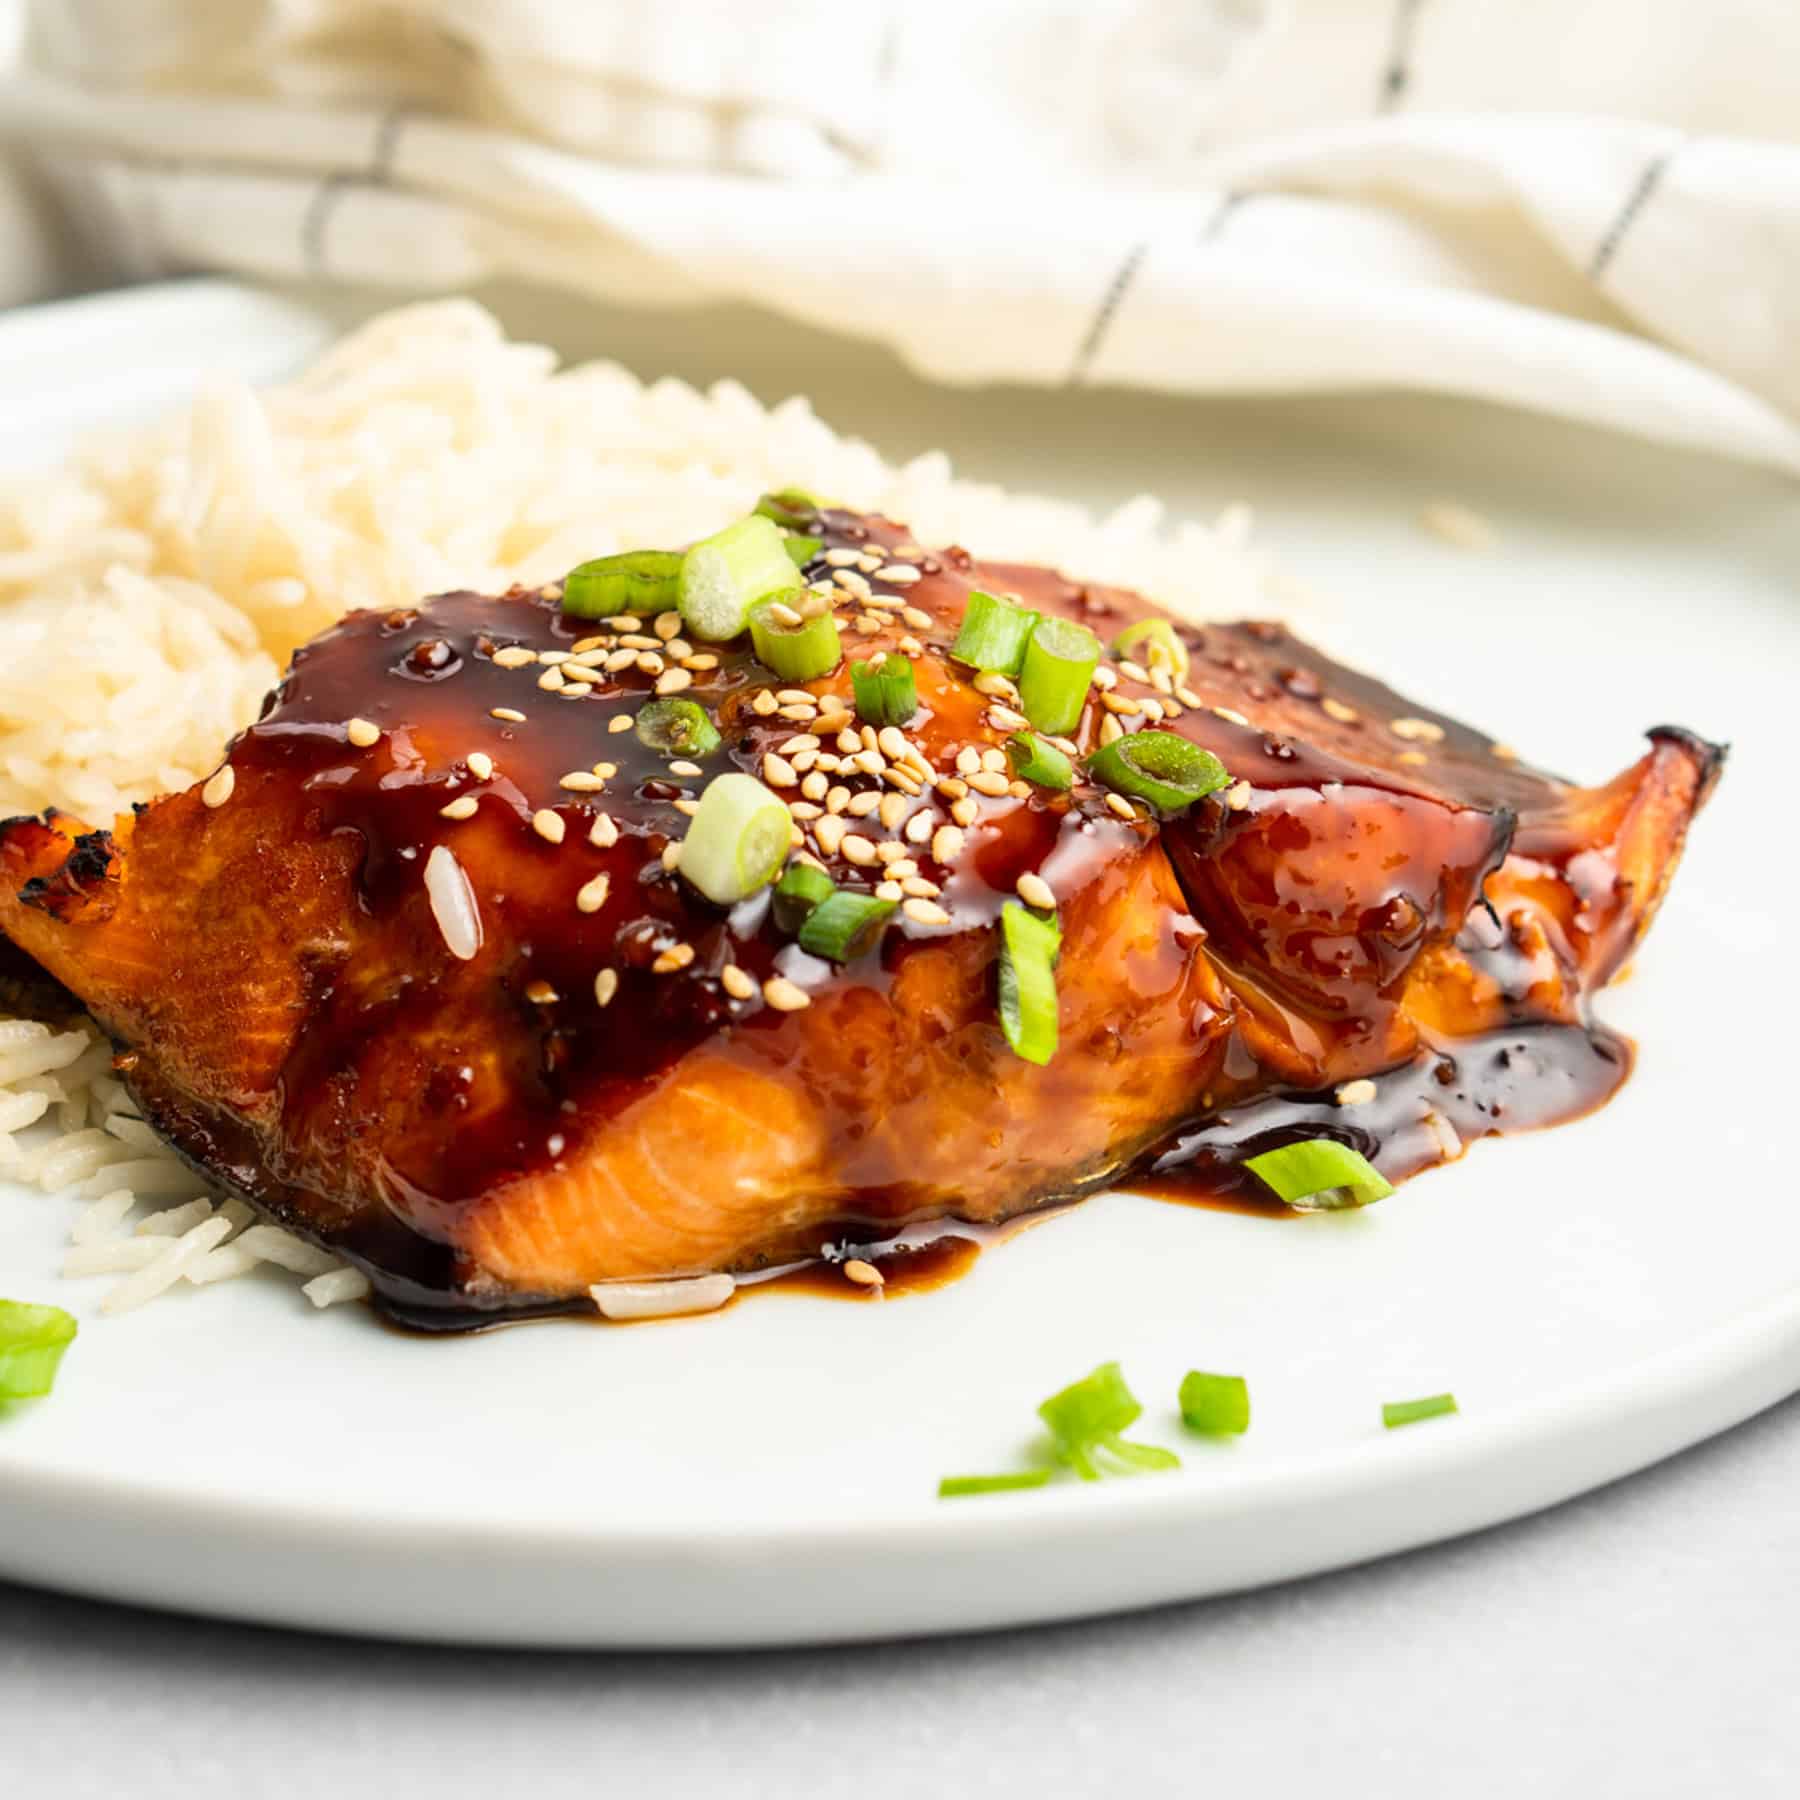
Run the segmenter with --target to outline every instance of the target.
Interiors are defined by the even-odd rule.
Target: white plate
[[[96,1288],[54,1278],[72,1204],[0,1190],[0,1292],[70,1304],[84,1321],[54,1400],[0,1418],[0,1571],[53,1586],[234,1616],[370,1632],[547,1645],[726,1645],[976,1628],[1156,1603],[1294,1576],[1461,1533],[1559,1500],[1717,1432],[1800,1385],[1800,1231],[1785,1116],[1792,927],[1776,923],[1796,880],[1793,705],[1800,633],[1791,587],[1800,539],[1793,489],[1774,479],[1463,405],[1381,399],[1182,405],[1118,396],[933,396],[882,362],[731,317],[669,327],[565,311],[552,328],[585,349],[601,325],[644,366],[741,367],[770,390],[805,378],[840,423],[854,414],[897,450],[939,439],[1006,481],[1108,498],[1143,485],[1192,505],[1248,494],[1289,563],[1345,597],[1341,651],[1584,778],[1605,777],[1637,754],[1640,728],[1671,719],[1738,745],[1640,968],[1606,1008],[1643,1045],[1639,1071],[1615,1105],[1577,1126],[1478,1148],[1365,1214],[1280,1223],[1109,1196],[1021,1236],[946,1291],[863,1307],[792,1296],[751,1300],[716,1318],[622,1330],[554,1323],[446,1343],[402,1338],[354,1307],[317,1316],[289,1285],[257,1279],[184,1295],[117,1322],[94,1316]],[[217,362],[269,375],[324,334],[318,318],[211,284],[122,296],[0,323],[10,462],[46,457],[71,427],[164,404]],[[1006,1468],[1029,1442],[1039,1397],[1112,1356],[1149,1404],[1142,1435],[1181,1447],[1181,1475],[948,1504],[932,1497],[940,1472]],[[1240,1444],[1183,1442],[1171,1402],[1188,1366],[1246,1372],[1256,1425]],[[1448,486],[1498,520],[1504,554],[1471,558],[1417,533],[1417,504]],[[1384,1434],[1379,1403],[1450,1387],[1462,1416]]]

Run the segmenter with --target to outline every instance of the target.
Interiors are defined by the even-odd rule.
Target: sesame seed
[[[778,716],[795,723],[810,724],[817,718],[817,707],[810,703],[790,703],[779,708]]]
[[[1356,722],[1359,716],[1355,709],[1331,697],[1326,697],[1321,702],[1321,709],[1333,720],[1346,724]]]
[[[657,638],[666,642],[680,636],[682,621],[678,610],[668,610],[657,615],[653,622],[652,630]]]
[[[627,713],[622,713],[613,716],[609,721],[608,726],[609,734],[619,734],[632,730],[635,722],[633,714]]]
[[[680,841],[667,843],[660,854],[660,861],[663,869],[670,872],[674,871],[680,861],[681,847]]]
[[[681,759],[673,761],[668,765],[670,773],[685,778],[700,777],[704,772],[703,768],[690,760]]]
[[[898,793],[892,793],[883,797],[877,810],[883,827],[890,832],[898,830],[906,818],[907,810],[906,797]]]
[[[917,924],[931,926],[947,925],[951,922],[949,913],[935,901],[921,897],[911,897],[903,902],[902,913]]]
[[[571,646],[571,652],[578,655],[606,647],[613,641],[610,637],[595,635],[579,639]]]
[[[776,976],[766,981],[763,986],[763,996],[765,1003],[775,1010],[787,1012],[802,1010],[811,1004],[811,998],[806,992],[786,977]]]
[[[997,747],[989,746],[981,751],[981,765],[983,770],[995,773],[1005,773],[1009,768],[1009,762],[1006,753]]]
[[[640,651],[656,651],[660,646],[660,639],[638,632],[621,635],[618,641],[621,646]]]
[[[541,837],[552,844],[560,844],[564,840],[566,828],[563,818],[555,810],[540,809],[534,813],[531,822],[533,830]]]
[[[788,803],[788,809],[792,818],[804,822],[810,822],[823,817],[823,808],[809,801],[799,800]]]
[[[746,1000],[755,996],[757,990],[754,979],[736,964],[727,963],[720,971],[721,984],[730,996],[739,1000]]]
[[[562,672],[565,678],[564,687],[571,685],[584,686],[598,682],[603,678],[596,670],[583,663],[571,662],[563,665]]]
[[[568,772],[559,779],[559,786],[574,792],[597,792],[604,788],[605,783],[602,778],[588,771],[577,770]]]
[[[538,662],[547,666],[558,667],[567,661],[571,654],[571,651],[558,649],[539,652],[537,658]]]
[[[826,775],[815,770],[803,776],[800,786],[802,795],[809,801],[819,802],[824,800],[828,791],[829,783]]]
[[[367,718],[353,717],[346,723],[346,735],[350,744],[360,748],[370,747],[379,741],[381,735],[380,728]]]
[[[1241,726],[1248,726],[1250,722],[1245,715],[1234,709],[1222,707],[1213,707],[1212,711],[1214,716],[1226,722]]]
[[[895,840],[883,840],[875,845],[876,860],[885,867],[905,860],[905,846]]]
[[[879,883],[874,890],[877,899],[898,903],[904,898],[904,892],[898,881],[888,879]]]
[[[472,751],[465,759],[466,766],[471,774],[480,780],[486,781],[492,777],[494,766],[491,756],[481,751]]]
[[[1429,758],[1424,752],[1410,749],[1398,753],[1395,759],[1397,763],[1406,766],[1423,766],[1429,762]]]
[[[1055,893],[1044,879],[1036,873],[1026,872],[1019,877],[1016,883],[1016,890],[1019,896],[1029,906],[1043,910],[1054,911],[1057,903]]]
[[[631,632],[637,629],[642,622],[636,614],[624,613],[607,617],[601,622],[617,631]]]
[[[964,846],[964,832],[955,825],[946,825],[937,830],[931,839],[931,856],[941,865],[948,865],[958,857]]]
[[[901,637],[897,647],[901,653],[910,658],[916,658],[923,655],[924,647],[916,637],[910,635]],[[922,629],[929,623],[929,616],[920,613],[915,609],[908,608],[904,611],[902,617],[917,628]]]
[[[692,653],[683,655],[678,659],[682,667],[696,673],[716,669],[718,665],[718,657],[711,653]]]
[[[921,571],[913,565],[901,562],[880,565],[874,572],[877,579],[881,579],[897,585],[907,585],[918,581],[921,577]]]
[[[695,952],[692,945],[685,943],[677,943],[664,950],[656,957],[651,966],[653,973],[664,974],[676,972],[690,965],[695,960]]]
[[[967,746],[957,753],[955,766],[963,774],[971,774],[979,771],[982,766],[979,748]]]
[[[495,652],[492,659],[497,666],[508,669],[521,668],[535,663],[537,659],[535,652],[522,646],[508,646]]]
[[[829,814],[817,821],[813,829],[813,835],[821,850],[828,856],[836,855],[848,828],[841,818]]]
[[[888,873],[897,880],[917,872],[917,863],[912,858],[899,854],[888,862]]]
[[[948,799],[956,800],[964,797],[968,792],[967,782],[957,776],[940,776],[933,781],[936,791]]]
[[[1353,1106],[1367,1104],[1376,1099],[1378,1090],[1375,1081],[1363,1077],[1340,1085],[1335,1092],[1336,1103],[1340,1106]]]
[[[541,689],[554,692],[562,690],[566,684],[560,667],[550,667],[538,679],[537,685]]]
[[[937,898],[942,891],[938,884],[916,874],[909,874],[901,878],[902,893],[910,896],[928,898]],[[898,864],[894,870],[890,870],[891,875],[897,870]]]
[[[761,764],[763,780],[772,787],[794,787],[799,779],[798,774],[787,760],[776,752],[771,751],[765,754]]]
[[[878,777],[886,766],[885,759],[879,750],[860,750],[851,760],[859,771]]]
[[[490,710],[490,716],[497,720],[512,723],[524,723],[527,716],[523,713],[509,707],[497,707]]]
[[[1432,721],[1408,717],[1391,720],[1389,728],[1396,736],[1405,740],[1436,743],[1442,741],[1445,735],[1444,729]]]
[[[864,818],[876,811],[880,803],[881,796],[876,792],[864,791],[854,795],[849,802],[846,810],[851,817]]]
[[[1137,714],[1141,709],[1140,701],[1133,697],[1117,693],[1109,690],[1100,694],[1101,703],[1110,713],[1127,716]]]
[[[1029,720],[1022,715],[1008,707],[996,705],[989,708],[986,715],[986,722],[994,729],[1010,732],[1025,730],[1029,727]]]
[[[1125,735],[1124,729],[1117,718],[1108,712],[1101,719],[1098,735],[1098,740],[1101,747],[1117,741]]]
[[[1117,816],[1129,821],[1135,821],[1137,814],[1129,802],[1122,796],[1116,793],[1109,793],[1106,798],[1106,804]]]
[[[959,826],[967,827],[974,824],[979,815],[979,805],[974,799],[965,797],[954,802],[950,809],[952,819]]]
[[[616,824],[610,814],[604,812],[597,815],[588,834],[590,844],[600,848],[609,848],[618,842],[619,833]]]
[[[830,787],[825,797],[825,803],[829,813],[838,814],[844,812],[851,799],[850,789],[840,784]]]
[[[903,834],[908,841],[916,845],[924,845],[932,835],[933,827],[932,815],[928,809],[922,809],[914,813],[906,822]]]
[[[828,566],[834,568],[854,567],[862,553],[853,549],[838,547],[825,552],[823,559]]]
[[[829,737],[842,731],[850,721],[851,715],[840,710],[822,712],[817,720],[816,729],[822,737]],[[823,704],[829,707],[841,707],[842,703],[836,696],[827,696]]]
[[[872,595],[872,590],[865,576],[849,568],[839,567],[834,574],[834,580],[846,591],[861,600],[866,600]]]
[[[607,1007],[618,992],[620,978],[616,969],[606,968],[597,973],[594,983],[594,996],[599,1006]]]
[[[638,652],[628,649],[613,651],[606,659],[602,667],[609,673],[618,673],[635,664]]]
[[[230,799],[235,787],[235,771],[231,763],[226,763],[206,782],[201,791],[201,797],[205,806],[212,809],[222,806]]]
[[[637,658],[637,667],[642,672],[656,677],[665,671],[665,663],[663,657],[657,652],[641,652]]]
[[[776,712],[779,702],[773,693],[765,689],[758,692],[751,701],[751,708],[757,715],[766,717]]]
[[[837,748],[846,755],[853,754],[863,748],[862,741],[854,728],[847,726],[839,731],[836,740]]]
[[[527,983],[524,991],[525,997],[535,1004],[544,1005],[555,1003],[559,997],[555,989],[549,982],[542,979],[535,979]]]
[[[1221,797],[1224,805],[1230,810],[1241,811],[1249,807],[1253,796],[1251,784],[1243,780],[1239,780],[1226,789]]]
[[[1118,679],[1116,671],[1106,664],[1101,664],[1096,668],[1092,677],[1092,682],[1095,687],[1105,690],[1109,690],[1115,687]]]
[[[1117,665],[1119,672],[1129,678],[1142,684],[1149,684],[1149,673],[1133,660],[1121,659]]]
[[[685,816],[692,817],[697,814],[700,804],[698,800],[687,798],[681,798],[672,802],[673,808]]]
[[[883,628],[882,621],[872,614],[864,613],[858,615],[853,622],[853,628],[859,635],[870,636],[878,634]]]
[[[694,678],[687,669],[678,667],[666,670],[657,677],[654,690],[659,695],[671,695],[679,693],[691,687]]]
[[[905,761],[912,748],[904,734],[893,724],[882,728],[877,735],[877,746],[885,756],[895,761]]]
[[[775,624],[788,629],[796,629],[805,622],[801,613],[781,601],[769,602],[768,616]]]
[[[969,786],[977,792],[992,797],[1002,797],[1008,793],[1010,785],[1008,777],[996,771],[984,769],[969,776]]]
[[[610,877],[605,873],[599,873],[591,879],[578,890],[575,900],[579,911],[589,914],[599,911],[604,905],[608,897],[610,886]]]
[[[855,1285],[872,1289],[882,1288],[885,1284],[885,1278],[877,1267],[864,1259],[852,1258],[841,1263],[841,1270],[846,1279]]]
[[[440,809],[440,816],[449,819],[459,821],[473,816],[479,807],[477,797],[473,795],[464,795],[453,800]]]
[[[852,833],[844,837],[840,846],[841,854],[852,863],[861,866],[867,866],[876,862],[876,849],[874,843],[866,837]]]
[[[1177,698],[1188,707],[1199,708],[1204,704],[1198,695],[1190,687],[1183,685],[1177,685],[1175,691]]]
[[[815,697],[809,691],[792,688],[777,690],[777,699],[783,705],[801,704],[816,704]]]

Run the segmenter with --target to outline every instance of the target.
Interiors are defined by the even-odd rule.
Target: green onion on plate
[[[1035,733],[1022,731],[1013,735],[1005,746],[1014,776],[1051,790],[1067,790],[1072,786],[1073,768],[1070,758],[1055,746]]]
[[[39,1397],[50,1393],[64,1352],[77,1333],[76,1319],[58,1307],[0,1299],[0,1402]]]
[[[1250,1425],[1250,1403],[1247,1384],[1243,1377],[1191,1371],[1182,1380],[1179,1390],[1179,1405],[1184,1422],[1190,1430],[1207,1435],[1241,1435]]]
[[[1088,757],[1088,772],[1103,785],[1130,798],[1142,799],[1165,818],[1179,813],[1230,782],[1230,776],[1217,757],[1171,732],[1148,729],[1117,738]]]
[[[796,568],[802,568],[820,554],[825,540],[819,537],[795,533],[787,536],[784,541],[785,550]]]
[[[1037,1489],[1047,1485],[1052,1471],[1042,1468],[1019,1472],[991,1475],[948,1476],[941,1479],[938,1488],[938,1498],[964,1497],[1000,1492]]]
[[[809,618],[795,611],[783,598],[761,601],[751,609],[748,618],[755,655],[780,678],[790,682],[811,680],[831,672],[842,658],[838,626],[829,609]]]
[[[896,909],[896,902],[839,889],[820,902],[806,918],[799,932],[800,947],[809,953],[836,962],[848,962],[871,947]]]
[[[1018,675],[1040,615],[1017,602],[979,590],[972,590],[957,636],[950,649],[950,657],[980,671]]]
[[[1058,998],[1054,971],[1061,944],[1061,931],[1053,915],[1049,918],[1018,901],[1007,900],[1002,907],[1001,951],[998,968],[999,1011],[1003,1032],[1016,1055],[1039,1066],[1050,1063],[1058,1046]]]
[[[850,666],[856,711],[863,720],[877,727],[906,724],[918,710],[916,680],[912,664],[905,656],[884,654],[878,660],[852,661]]]
[[[1116,657],[1132,660],[1151,670],[1163,665],[1175,681],[1185,680],[1190,664],[1188,651],[1170,622],[1162,618],[1149,618],[1127,626],[1113,639],[1112,650]]]
[[[1459,1409],[1452,1393],[1445,1393],[1412,1400],[1383,1404],[1382,1417],[1384,1427],[1390,1429],[1432,1418],[1456,1413]]]
[[[683,559],[680,552],[635,551],[589,560],[578,565],[563,578],[562,611],[583,618],[601,618],[624,614],[652,615],[676,607]]]
[[[1334,1210],[1365,1205],[1391,1195],[1394,1187],[1360,1153],[1335,1139],[1321,1138],[1285,1145],[1246,1159],[1244,1164],[1263,1181],[1287,1204],[1301,1210]]]
[[[650,701],[640,709],[635,718],[635,734],[645,747],[664,755],[677,758],[704,756],[717,749],[722,741],[719,732],[706,710],[696,702],[685,699],[664,698]]]
[[[737,771],[715,777],[704,790],[678,853],[677,871],[701,893],[719,905],[732,905],[757,892],[775,878],[788,854],[793,824],[785,803],[753,776]]]
[[[1140,1417],[1143,1409],[1123,1379],[1118,1362],[1109,1362],[1043,1402],[1037,1411],[1052,1434],[1057,1454],[1083,1480],[1098,1480],[1107,1472],[1130,1474],[1179,1468],[1181,1459],[1168,1449],[1123,1440],[1121,1433]]]
[[[804,583],[788,553],[780,529],[765,516],[751,515],[690,547],[682,561],[679,586],[679,611],[694,638],[719,643],[740,635],[747,627],[750,610],[757,602],[798,590]]]
[[[762,495],[754,509],[754,513],[785,529],[796,530],[815,522],[828,503],[809,491],[797,488],[790,488]]]
[[[796,861],[789,864],[776,887],[773,904],[776,926],[790,935],[797,935],[812,911],[835,892],[835,885],[827,874],[814,864]]]
[[[1101,652],[1099,640],[1083,625],[1058,617],[1046,617],[1037,625],[1025,647],[1018,680],[1022,709],[1033,726],[1044,733],[1067,734],[1078,726]]]

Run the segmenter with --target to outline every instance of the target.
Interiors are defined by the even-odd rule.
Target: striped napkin
[[[732,0],[388,0],[36,0],[0,105],[9,138],[109,270],[136,275],[195,268],[443,289],[497,276],[540,280],[647,307],[737,299],[891,347],[922,373],[948,382],[1105,383],[1183,392],[1401,387],[1479,396],[1800,472],[1800,8],[1780,0],[1509,0],[909,0],[797,0],[763,8]]]

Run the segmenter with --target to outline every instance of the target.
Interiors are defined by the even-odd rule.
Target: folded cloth
[[[1481,396],[1800,472],[1800,10],[1782,0],[1515,0],[1503,11],[1479,0],[986,0],[741,5],[741,0],[389,0],[37,0],[22,62],[0,88],[0,120],[54,184],[83,234],[128,273],[197,267],[441,289],[496,276],[544,280],[641,306],[741,300],[892,347],[923,373],[951,382],[1112,383],[1183,392],[1403,387]]]

